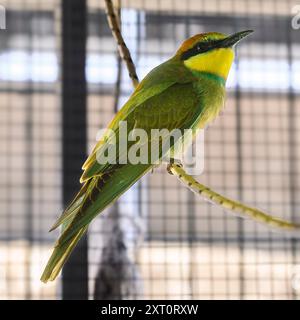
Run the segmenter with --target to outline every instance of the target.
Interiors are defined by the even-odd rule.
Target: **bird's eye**
[[[198,43],[196,46],[196,50],[199,52],[204,52],[208,50],[209,50],[210,44],[209,42],[204,42],[206,43]]]
[[[197,47],[197,51],[202,51],[203,50],[203,46],[201,44],[197,44],[196,49]]]

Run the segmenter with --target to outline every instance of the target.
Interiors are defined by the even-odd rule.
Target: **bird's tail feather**
[[[88,181],[86,181],[84,185],[83,185],[78,193],[69,205],[64,211],[59,218],[58,218],[49,231],[50,232],[54,230],[66,221],[69,220],[76,215],[76,214],[80,208],[84,199],[90,183],[91,179]]]
[[[56,244],[58,245],[63,243],[71,238],[83,227],[89,224],[93,218],[99,214],[103,209],[110,205],[115,201],[138,180],[147,172],[152,168],[152,165],[146,164],[139,164],[137,165],[126,165],[113,172],[108,173],[108,177],[104,175],[98,178],[106,180],[105,181],[101,188],[100,195],[93,200],[93,196],[92,191],[87,198],[87,201],[83,202],[82,207],[75,216],[71,223],[61,235]],[[91,204],[87,204],[89,200]],[[91,189],[95,191],[95,188]]]
[[[80,239],[84,234],[89,226],[86,226],[81,229],[66,242],[62,245],[60,245],[55,247],[44,271],[41,277],[41,281],[45,283],[49,281],[53,281],[58,275],[67,259],[70,255],[72,251]]]
[[[127,165],[105,174],[90,179],[88,186],[84,185],[78,194],[67,209],[57,221],[52,228],[53,229],[63,223],[63,228],[60,237],[56,243],[51,256],[41,277],[41,281],[45,282],[54,280],[58,275],[64,264],[74,248],[86,231],[91,220],[104,209],[111,204],[143,175],[151,168],[151,165]]]

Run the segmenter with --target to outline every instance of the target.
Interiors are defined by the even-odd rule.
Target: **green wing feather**
[[[110,164],[104,165],[97,162],[96,157],[98,152],[103,152],[107,144],[112,142],[110,136],[106,133],[106,138],[96,145],[93,151],[83,166],[84,172],[80,180],[85,183],[75,198],[54,225],[51,230],[63,224],[63,229],[60,237],[56,243],[52,255],[49,260],[41,279],[45,282],[55,279],[69,255],[79,240],[86,231],[91,220],[115,201],[138,180],[154,166],[150,164]],[[151,71],[137,88],[128,101],[111,122],[108,128],[118,132],[120,121],[127,121],[129,131],[134,128],[142,128],[149,133],[152,128],[165,128],[171,130],[176,128],[183,129],[191,127],[199,115],[201,105],[199,96],[193,85],[194,77],[176,60],[172,59]]]
[[[197,102],[197,96],[193,88],[190,84],[175,84],[162,93],[148,100],[141,105],[127,117],[128,127],[129,130],[135,127],[142,128],[149,133],[152,128],[165,128],[171,130],[176,128],[183,129],[190,128],[194,122],[199,113],[196,106]],[[135,165],[128,164],[124,165],[110,165],[109,168],[101,172],[97,171],[94,176],[89,179],[100,180],[106,176],[107,179],[110,183],[108,191],[111,197],[113,186],[119,184],[124,171],[124,179],[126,182],[126,186],[122,184],[122,190],[126,190],[148,170],[153,166],[151,165]],[[104,196],[106,189],[100,189],[101,196],[86,210],[82,210],[75,214],[75,218],[60,239],[58,243],[65,241],[75,233],[82,227],[89,223],[99,212],[105,206],[111,203],[112,199],[110,196],[107,204]],[[138,168],[142,168],[142,172],[137,175],[128,175],[131,170],[139,172]],[[86,194],[88,200],[93,201],[92,193],[88,191]],[[95,190],[94,183],[90,183],[90,189]],[[164,101],[162,109],[161,101]],[[119,189],[116,194],[120,195]],[[99,206],[97,201],[99,199]]]
[[[115,132],[115,136],[118,137],[119,129],[119,121],[125,121],[129,122],[132,115],[138,108],[139,111],[142,105],[143,105],[152,98],[156,97],[175,84],[184,84],[193,82],[195,78],[182,64],[178,59],[173,58],[153,69],[143,80],[138,86],[127,102],[117,114],[108,126],[109,131],[106,132],[101,140],[97,144],[88,158],[82,167],[84,171],[81,177],[80,181],[83,182],[92,177],[106,170],[109,166],[98,163],[96,158],[97,154],[103,150],[106,150],[108,144],[112,144],[113,142],[110,134],[111,130]],[[164,104],[159,106],[163,110],[167,108]],[[128,127],[129,130],[133,128]]]

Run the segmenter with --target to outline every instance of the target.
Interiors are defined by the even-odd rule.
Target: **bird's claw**
[[[172,171],[171,170],[172,166],[175,165],[180,167],[184,167],[183,166],[180,160],[176,159],[171,159],[168,164],[167,167],[167,172],[172,175],[173,175]]]

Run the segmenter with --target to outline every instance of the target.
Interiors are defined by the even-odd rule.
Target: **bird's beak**
[[[226,38],[222,40],[222,45],[221,45],[223,48],[230,47],[234,46],[236,44],[241,40],[250,34],[253,33],[253,30],[245,30],[247,31],[242,31],[229,36]]]

